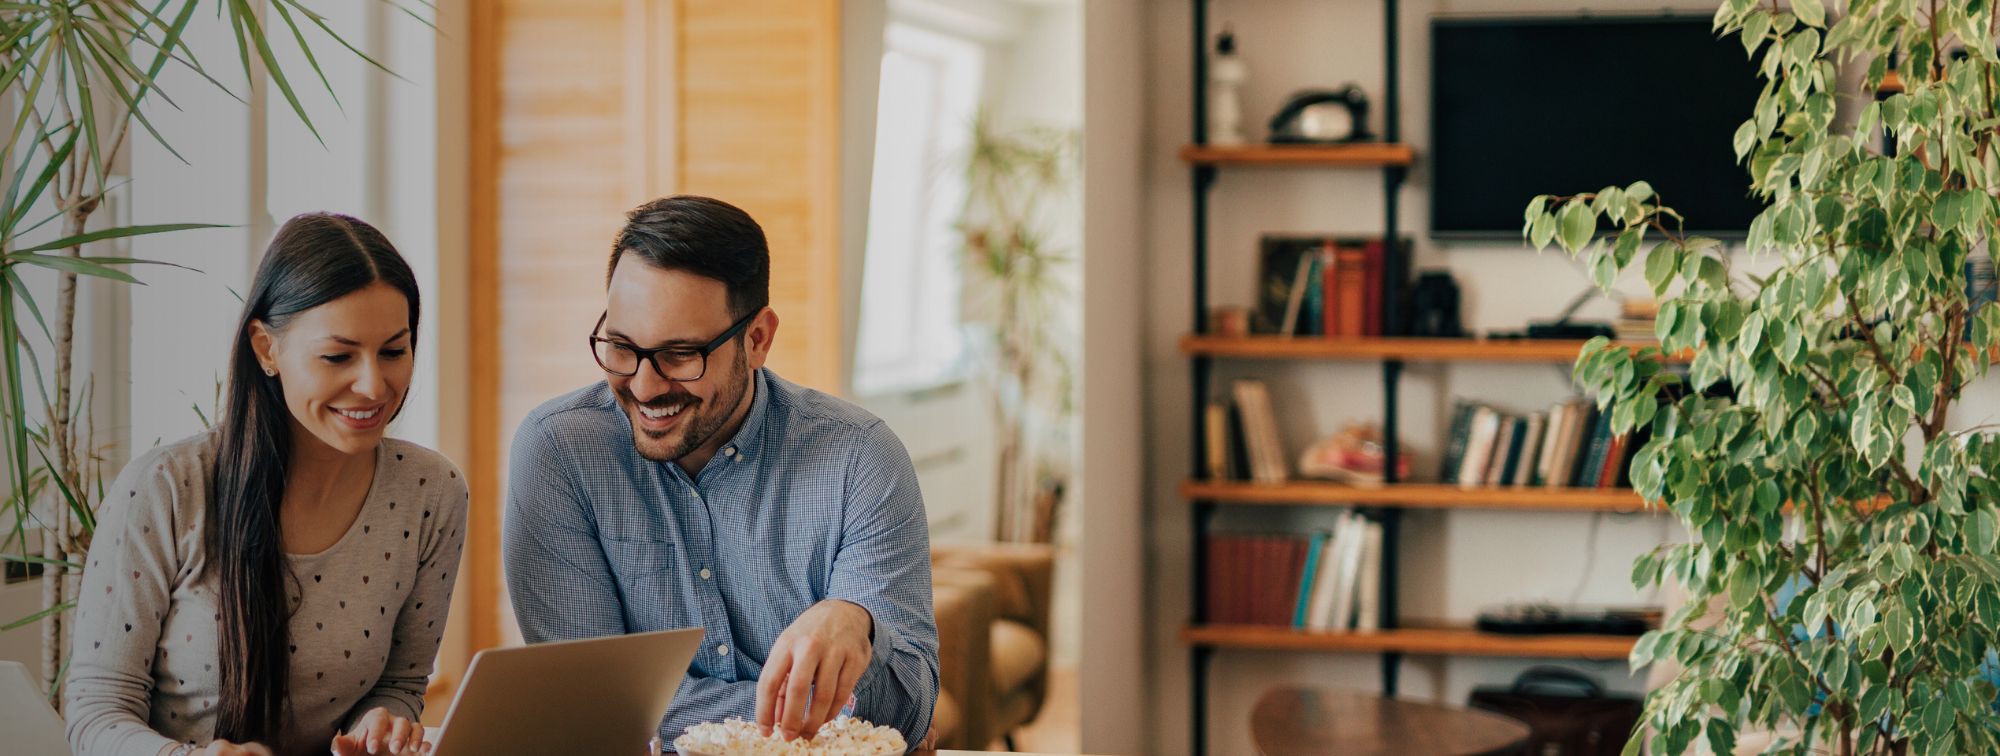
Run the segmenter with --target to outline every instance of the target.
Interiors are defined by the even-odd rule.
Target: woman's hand
[[[263,745],[255,743],[238,744],[223,739],[219,739],[211,742],[201,750],[196,753],[200,756],[273,756],[272,751]]]
[[[360,718],[349,733],[335,736],[332,743],[332,750],[335,756],[360,756],[367,754],[386,756],[411,756],[429,753],[431,745],[423,740],[425,731],[422,724],[389,713],[385,708],[378,707],[369,711]]]

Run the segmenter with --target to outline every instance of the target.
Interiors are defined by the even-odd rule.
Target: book
[[[1204,407],[1204,453],[1205,477],[1210,480],[1228,480],[1235,478],[1230,469],[1231,445],[1230,438],[1231,426],[1229,410],[1225,402],[1211,401]]]
[[[1518,488],[1527,486],[1533,476],[1541,449],[1548,416],[1546,412],[1534,412],[1528,416],[1521,445],[1521,450],[1510,473],[1510,483]]]
[[[1323,547],[1313,580],[1313,588],[1308,606],[1305,627],[1315,630],[1329,630],[1335,596],[1342,578],[1340,572],[1344,560],[1340,556],[1350,537],[1352,511],[1341,514]]]
[[[1380,603],[1384,532],[1380,523],[1371,521],[1366,524],[1360,559],[1360,568],[1357,581],[1356,617],[1354,626],[1357,631],[1372,632],[1380,629]]]
[[[1329,337],[1356,338],[1366,335],[1367,305],[1366,255],[1359,247],[1343,246],[1335,249],[1335,286],[1333,290],[1333,303],[1339,314],[1335,322],[1339,330],[1328,332]]]
[[[1546,487],[1549,481],[1554,479],[1555,469],[1564,439],[1567,433],[1570,420],[1568,402],[1552,405],[1548,412],[1542,447],[1539,453],[1534,474],[1530,481],[1531,486]]]
[[[1230,457],[1228,470],[1230,479],[1240,481],[1251,479],[1248,436],[1241,407],[1231,401],[1228,406]]]
[[[1312,269],[1314,255],[1307,254],[1299,257],[1287,296],[1285,308],[1280,324],[1279,331],[1280,335],[1289,337],[1296,334]]]
[[[1363,334],[1367,336],[1384,336],[1383,322],[1386,250],[1386,244],[1380,239],[1367,239],[1363,245],[1363,267],[1364,315]]]
[[[1448,440],[1440,471],[1440,481],[1447,484],[1456,483],[1465,453],[1471,422],[1478,408],[1476,403],[1462,399],[1454,402],[1451,424],[1447,434]]]
[[[1260,240],[1256,303],[1253,310],[1253,331],[1270,334],[1295,333],[1300,330],[1296,321],[1285,322],[1295,284],[1298,279],[1301,261],[1314,255],[1325,245],[1322,237],[1266,236]],[[1299,312],[1292,310],[1292,317],[1296,318]]]
[[[1518,431],[1526,427],[1521,419],[1513,416],[1503,416],[1498,428],[1495,444],[1495,449],[1483,478],[1484,484],[1490,486],[1505,484],[1504,476],[1509,469],[1513,456],[1517,454]]]
[[[1597,414],[1586,437],[1582,459],[1578,466],[1578,470],[1571,481],[1571,485],[1580,488],[1595,488],[1603,469],[1610,442],[1611,430],[1611,417],[1609,412],[1602,412]]]
[[[1303,569],[1308,543],[1307,539],[1290,535],[1282,540],[1282,579],[1275,587],[1273,594],[1273,607],[1266,624],[1289,626],[1293,617],[1295,602],[1299,587],[1303,581]]]
[[[1456,481],[1462,488],[1470,488],[1482,485],[1485,471],[1491,459],[1501,417],[1497,411],[1482,405],[1477,409],[1466,444],[1466,452]]]
[[[1600,475],[1596,482],[1596,487],[1603,490],[1622,486],[1623,473],[1629,458],[1627,446],[1630,434],[1618,434],[1611,439]]]
[[[1296,329],[1296,335],[1309,336],[1324,336],[1327,332],[1324,326],[1327,289],[1325,285],[1326,273],[1332,262],[1330,255],[1323,249],[1307,255],[1311,262],[1311,267],[1306,276],[1306,290]]]
[[[1277,430],[1275,417],[1266,385],[1261,381],[1253,379],[1241,379],[1234,382],[1233,386],[1238,406],[1243,415],[1246,438],[1248,442],[1252,480],[1259,483],[1282,484],[1288,479],[1288,461]]]
[[[1326,627],[1335,631],[1345,631],[1352,628],[1355,617],[1355,598],[1360,573],[1362,550],[1369,522],[1357,513],[1349,511],[1345,516],[1349,521],[1341,533],[1342,541],[1337,553],[1339,563],[1338,578],[1328,616]]]
[[[1557,464],[1547,486],[1554,488],[1569,486],[1574,479],[1588,434],[1595,424],[1595,415],[1591,402],[1574,399],[1568,406],[1565,435],[1558,457]]]
[[[1301,571],[1299,584],[1296,593],[1291,625],[1296,628],[1303,629],[1307,627],[1311,597],[1316,585],[1316,578],[1321,560],[1330,535],[1330,531],[1320,530],[1313,533],[1309,538]]]

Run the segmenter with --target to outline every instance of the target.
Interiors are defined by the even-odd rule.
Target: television
[[[1736,161],[1731,137],[1751,115],[1762,86],[1755,65],[1735,38],[1717,38],[1707,17],[1436,18],[1432,23],[1430,168],[1431,234],[1438,239],[1520,239],[1524,207],[1538,194],[1569,195],[1646,180],[1665,203],[1683,215],[1688,233],[1741,238],[1764,205],[1750,193],[1748,169]]]

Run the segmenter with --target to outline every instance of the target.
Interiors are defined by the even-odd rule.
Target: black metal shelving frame
[[[1209,199],[1219,168],[1208,162],[1191,166],[1193,255],[1193,331],[1205,333],[1207,316],[1208,228]],[[1383,113],[1382,142],[1393,144],[1400,141],[1400,61],[1398,0],[1383,0],[1384,84],[1379,99]],[[1386,630],[1398,627],[1398,548],[1402,511],[1389,506],[1368,513],[1383,526],[1380,627]],[[1193,0],[1192,46],[1193,92],[1192,126],[1193,144],[1207,145],[1208,0]],[[1406,270],[1402,256],[1409,252],[1400,241],[1399,217],[1400,195],[1409,175],[1407,165],[1388,165],[1381,168],[1384,199],[1383,231],[1386,271]],[[1382,361],[1384,391],[1382,417],[1387,483],[1395,484],[1399,456],[1398,397],[1403,361],[1392,359]],[[1207,752],[1208,674],[1216,648],[1199,644],[1191,649],[1192,747],[1195,754]],[[1199,546],[1211,527],[1218,502],[1198,499],[1193,504],[1193,571],[1194,619],[1199,623],[1208,617],[1207,599],[1202,589],[1207,568],[1205,550]],[[1193,439],[1204,439],[1213,358],[1204,354],[1191,357]],[[1400,335],[1398,286],[1383,286],[1384,335]],[[1382,694],[1391,698],[1397,693],[1402,653],[1383,653],[1381,661]],[[1209,477],[1200,443],[1191,443],[1193,467],[1202,478]]]

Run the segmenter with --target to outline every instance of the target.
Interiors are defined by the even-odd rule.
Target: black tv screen
[[[1762,83],[1736,37],[1717,38],[1707,18],[1599,18],[1437,19],[1432,24],[1431,219],[1433,235],[1440,238],[1519,238],[1525,205],[1536,195],[1593,192],[1605,186],[1648,180],[1665,203],[1682,214],[1691,233],[1741,237],[1763,205],[1750,195],[1748,171],[1736,162],[1731,142],[1738,125],[1751,116]]]

